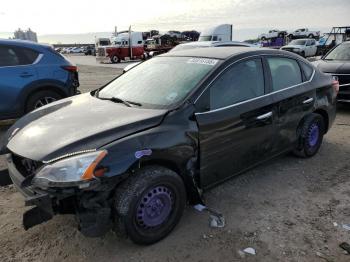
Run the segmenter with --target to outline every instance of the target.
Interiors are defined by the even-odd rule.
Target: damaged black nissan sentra
[[[100,236],[112,228],[140,245],[153,243],[168,235],[178,222],[186,204],[203,204],[201,192],[262,162],[289,151],[301,156],[310,157],[316,154],[321,145],[323,136],[330,128],[335,117],[338,83],[332,77],[321,72],[300,56],[284,51],[238,47],[223,47],[182,51],[161,55],[138,65],[98,90],[62,100],[36,110],[21,118],[8,132],[3,152],[7,153],[8,169],[13,182],[25,197],[25,205],[36,206],[24,214],[23,222],[25,229],[48,220],[57,213],[76,213],[80,229],[86,236]]]

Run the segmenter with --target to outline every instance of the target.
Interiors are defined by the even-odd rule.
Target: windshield
[[[212,36],[200,36],[198,40],[199,41],[211,41]]]
[[[183,100],[189,93],[208,73],[218,62],[219,60],[202,58],[180,57],[157,57],[141,64],[119,77],[109,84],[98,93],[99,98],[110,98],[115,97],[123,100],[141,104],[142,107],[151,108],[170,108],[174,105]]]
[[[335,48],[323,58],[326,60],[350,60],[350,43],[344,43],[339,45]]]
[[[306,40],[294,40],[290,42],[289,45],[305,45],[306,44]]]

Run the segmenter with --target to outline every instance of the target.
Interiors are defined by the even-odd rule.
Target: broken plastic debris
[[[196,210],[201,212],[206,209],[206,206],[199,204],[195,205],[194,207]]]
[[[246,248],[242,251],[244,252],[252,255],[256,255],[256,252],[254,248],[249,247],[247,248]]]
[[[338,223],[337,222],[333,222],[333,224],[336,228],[338,225]]]
[[[225,220],[223,216],[221,214],[220,216],[214,215],[210,215],[209,219],[209,223],[210,227],[219,228],[221,228],[225,226]]]
[[[347,251],[348,254],[350,254],[350,245],[347,243],[346,242],[342,242],[339,246],[340,247],[346,251]]]
[[[208,207],[201,204],[198,204],[193,207],[199,212],[206,211],[210,214],[209,220],[209,223],[210,227],[221,228],[225,226],[225,220],[222,214]]]
[[[350,231],[350,224],[344,224],[341,226],[345,229]]]

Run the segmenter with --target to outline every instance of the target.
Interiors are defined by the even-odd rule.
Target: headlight
[[[293,49],[294,52],[299,52],[301,50],[298,48]]]
[[[84,183],[82,182],[87,182],[98,176],[102,176],[104,172],[99,171],[98,169],[96,173],[96,168],[98,164],[106,155],[108,151],[99,151],[95,152],[78,155],[54,162],[54,163],[45,165],[35,176],[32,181],[32,183],[42,188],[53,187],[72,186]]]

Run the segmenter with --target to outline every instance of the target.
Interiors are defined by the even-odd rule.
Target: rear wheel
[[[261,37],[261,40],[264,41],[266,40],[266,37]]]
[[[62,98],[62,96],[56,92],[54,91],[48,90],[45,90],[37,92],[30,96],[27,102],[25,111],[27,113],[33,110],[41,107],[58,100]]]
[[[140,244],[151,244],[160,240],[169,234],[173,229],[181,218],[186,202],[186,191],[181,177],[173,171],[160,166],[149,166],[140,170],[116,189],[115,202],[115,212],[114,219],[116,232],[128,237],[135,243]]]
[[[311,157],[315,155],[318,151],[322,143],[325,130],[324,118],[320,115],[314,113],[307,117],[300,129],[299,140],[297,147],[293,152],[296,155],[302,157]]]
[[[313,34],[309,34],[308,37],[309,38],[314,38],[314,35]]]

